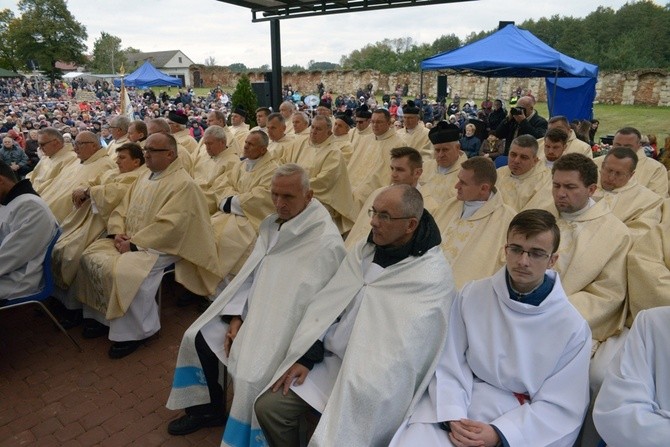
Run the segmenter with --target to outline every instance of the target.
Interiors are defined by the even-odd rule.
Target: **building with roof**
[[[127,73],[133,72],[147,60],[157,69],[171,76],[175,76],[181,79],[184,86],[190,86],[193,84],[189,71],[189,67],[195,63],[180,50],[168,50],[170,51],[149,52],[129,53],[126,55],[127,59],[127,64],[125,68]]]

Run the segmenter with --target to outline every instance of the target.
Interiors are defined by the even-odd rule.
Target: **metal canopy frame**
[[[308,17],[364,11],[372,11],[397,8],[454,3],[477,0],[335,0],[323,0],[319,1],[309,0],[216,0],[221,2],[250,9],[252,14],[252,22],[270,22],[272,73],[272,78],[270,87],[272,107],[277,110],[282,98],[281,97],[282,82],[281,75],[280,20],[295,18]]]

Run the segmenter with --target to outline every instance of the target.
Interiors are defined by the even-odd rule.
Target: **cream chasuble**
[[[182,145],[191,155],[195,154],[198,147],[198,142],[192,137],[187,129],[184,129],[172,134],[175,139],[177,140],[178,144]]]
[[[443,171],[434,159],[430,159],[424,163],[423,173],[419,181],[422,186],[422,190],[430,193],[439,203],[443,203],[448,199],[456,195],[455,185],[458,181],[458,174],[461,164],[467,160],[467,155],[461,151],[458,159],[453,165]]]
[[[630,233],[634,240],[646,233],[652,227],[661,221],[661,206],[663,202],[662,198],[647,188],[639,184],[633,176],[627,184],[620,188],[610,191],[606,191],[599,186],[592,198],[597,201],[604,201],[609,207],[613,215],[621,220],[629,229]]]
[[[334,147],[332,134],[323,143],[316,145],[307,140],[301,147],[294,146],[283,153],[282,163],[294,163],[299,165],[307,171],[310,179],[310,188],[314,191],[314,195],[327,209],[341,234],[348,232],[353,225],[354,221],[352,193],[346,166],[341,152]]]
[[[42,157],[35,167],[33,171],[27,174],[26,178],[30,180],[34,190],[40,194],[48,187],[50,183],[54,181],[65,167],[71,164],[80,163],[76,155],[71,149],[69,150],[64,147],[51,157],[47,156]]]
[[[116,168],[115,164],[108,156],[104,149],[100,149],[89,158],[81,164],[78,159],[76,163],[68,165],[40,195],[49,206],[59,223],[61,223],[74,209],[72,201],[72,191],[79,186],[92,183],[99,183],[102,175],[108,171]]]
[[[205,155],[198,157],[194,166],[194,179],[205,195],[210,215],[217,212],[219,204],[215,193],[213,187],[217,180],[219,178],[232,169],[240,162],[239,157],[229,147],[213,158],[205,151]]]
[[[628,255],[627,262],[629,305],[629,312],[626,324],[629,328],[633,320],[641,310],[663,306],[670,306],[670,199],[665,199],[662,208],[662,217],[660,222],[652,227],[650,231],[636,240]]]
[[[230,128],[232,135],[237,142],[237,143],[240,148],[244,147],[244,143],[246,138],[250,133],[248,124],[242,124],[238,126],[225,126]]]
[[[230,214],[219,211],[211,216],[211,222],[214,232],[218,259],[222,266],[222,279],[231,273],[236,274],[244,263],[250,254],[258,234],[260,223],[275,210],[271,197],[270,189],[272,176],[279,164],[269,152],[257,159],[251,171],[247,171],[247,161],[238,162],[230,171],[215,182],[213,189],[218,204],[232,196],[236,196],[245,215]]]
[[[627,311],[626,292],[626,258],[631,242],[631,237],[626,226],[613,215],[605,203],[600,202],[571,220],[560,217],[556,220],[562,234],[555,268],[561,276],[564,289],[570,301],[588,322],[591,329],[594,340],[601,342],[613,335],[617,335],[623,327]],[[558,214],[555,208],[551,212]]]
[[[104,233],[111,212],[118,206],[133,183],[142,175],[148,175],[148,169],[143,165],[133,171],[125,173],[120,173],[118,168],[107,171],[101,177],[98,184],[92,183],[88,185],[91,199],[87,201],[79,208],[71,212],[65,219],[61,225],[62,234],[54,248],[52,257],[54,277],[57,285],[63,289],[67,289],[72,283],[79,268],[79,260],[84,250]],[[94,202],[96,212],[92,211]]]
[[[126,143],[130,143],[130,141],[127,134],[117,140],[114,140],[108,145],[106,150],[108,155],[112,161],[115,161],[117,156],[116,149],[122,145]]]
[[[404,142],[398,136],[394,129],[390,128],[387,132],[380,136],[373,136],[373,139],[365,139],[366,147],[361,147],[359,151],[354,151],[348,169],[354,202],[354,215],[357,215],[370,194],[375,190],[390,183],[390,153],[391,149],[404,146]]]
[[[544,164],[539,161],[525,174],[518,176],[513,175],[508,166],[504,166],[497,169],[498,177],[496,185],[502,197],[503,201],[517,212],[529,209],[541,209],[553,212],[552,179],[551,171]]]
[[[353,148],[350,142],[348,134],[347,135],[337,136],[333,136],[332,146],[341,152],[346,166],[348,164],[351,158],[353,152]]]
[[[429,160],[433,158],[433,147],[428,137],[429,130],[424,126],[422,122],[421,122],[413,129],[409,131],[405,128],[400,131],[399,134],[407,146],[411,147],[420,152],[424,160]]]
[[[151,178],[153,174],[145,174],[134,183],[120,204],[112,213],[108,220],[107,234],[127,234],[139,250],[120,254],[114,246],[114,240],[107,238],[96,241],[85,250],[81,259],[81,269],[76,277],[77,292],[79,300],[106,315],[106,319],[114,319],[124,315],[144,280],[161,253],[181,257],[176,264],[175,279],[196,294],[205,295],[213,293],[222,276],[216,253],[215,244],[204,197],[200,189],[179,163],[173,162],[167,169]]]
[[[295,143],[295,135],[284,135],[282,138],[276,141],[270,140],[268,147],[268,152],[272,154],[277,160],[281,160],[285,151],[287,151],[291,149]]]
[[[434,214],[435,220],[441,231],[442,241],[441,247],[452,268],[457,291],[470,281],[491,276],[505,264],[504,248],[507,238],[508,225],[517,213],[502,201],[500,194],[496,193],[470,217],[461,218],[464,202],[454,197],[443,203]]]

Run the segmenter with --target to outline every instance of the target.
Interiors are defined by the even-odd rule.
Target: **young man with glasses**
[[[509,224],[505,248],[506,265],[493,276],[467,284],[455,300],[451,310],[446,344],[432,381],[411,415],[400,427],[390,446],[476,446],[552,445],[571,446],[577,438],[588,403],[588,372],[591,347],[589,326],[568,300],[558,275],[552,268],[559,257],[557,253],[561,236],[554,216],[547,211],[534,209],[519,213]]]

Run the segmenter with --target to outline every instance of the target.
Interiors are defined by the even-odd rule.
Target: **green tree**
[[[431,45],[432,55],[441,53],[455,49],[461,47],[461,41],[459,37],[452,33],[448,35],[443,35],[435,40]]]
[[[233,63],[228,66],[229,70],[233,72],[243,72],[248,71],[248,69],[246,65],[242,63]]]
[[[339,64],[324,61],[316,62],[314,60],[310,60],[308,64],[308,70],[333,70],[338,69],[340,68]]]
[[[107,33],[103,31],[98,39],[95,39],[92,60],[90,64],[91,71],[95,73],[117,73],[122,65],[125,67],[127,60],[126,56],[121,47],[121,38]]]
[[[251,127],[255,127],[257,124],[255,120],[255,111],[257,107],[257,98],[252,88],[250,80],[246,74],[242,74],[239,79],[235,90],[231,97],[233,109],[237,107],[243,107],[248,113],[248,120]]]
[[[22,60],[36,60],[41,70],[45,71],[53,80],[58,73],[56,66],[57,61],[83,64],[86,60],[84,54],[86,50],[85,42],[87,35],[85,26],[76,21],[68,9],[64,0],[19,0],[18,6],[21,16],[18,20],[16,35],[17,52]]]
[[[17,51],[16,34],[16,30],[18,22],[12,11],[8,9],[0,10],[0,67],[12,70],[13,71],[17,71],[22,67],[21,59]]]

